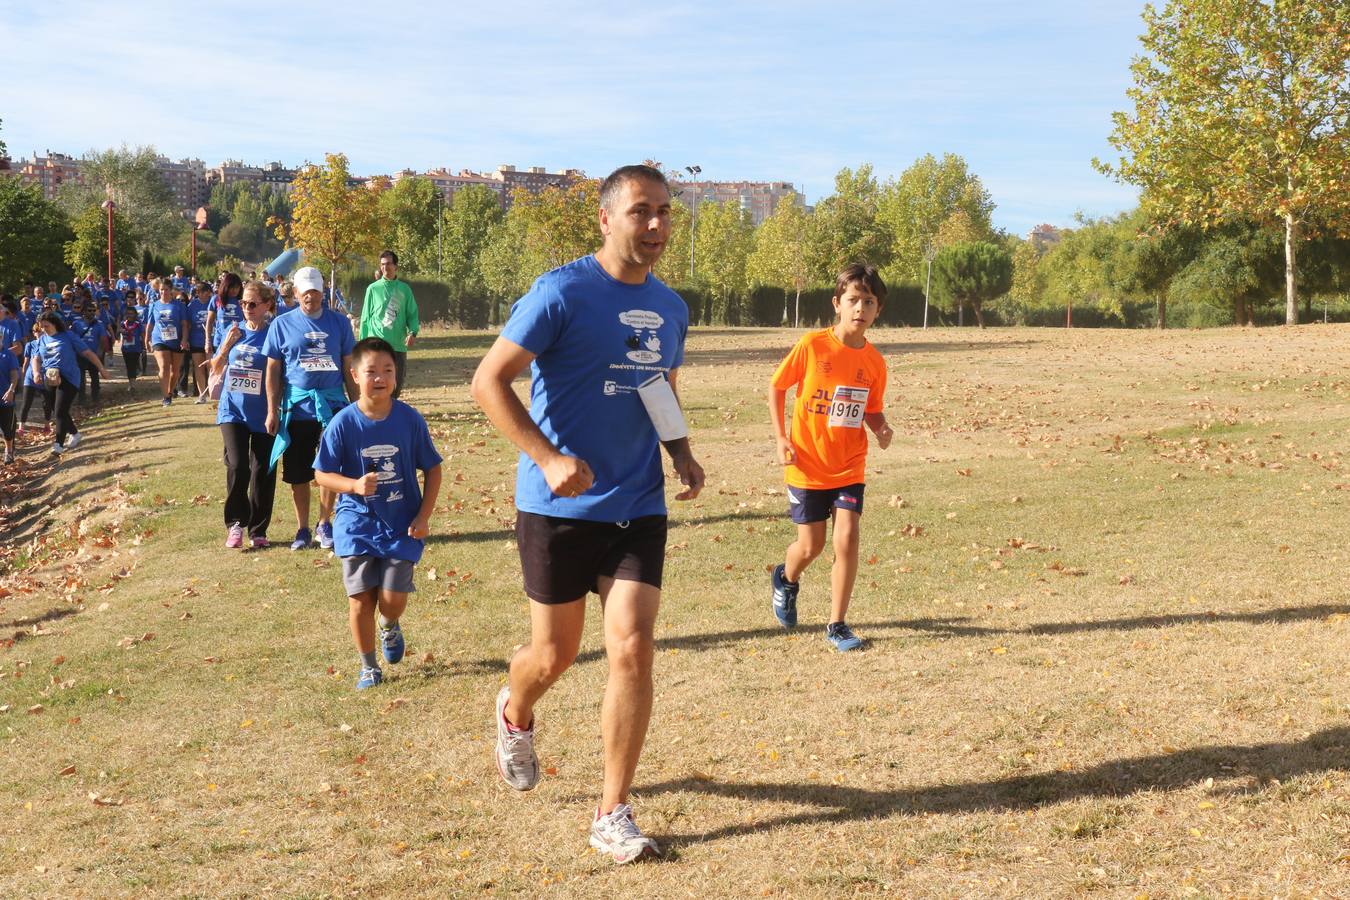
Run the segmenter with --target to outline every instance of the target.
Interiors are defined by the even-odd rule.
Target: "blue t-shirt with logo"
[[[38,356],[42,370],[55,368],[59,370],[63,379],[69,384],[76,385],[80,383],[82,376],[76,359],[88,348],[78,336],[68,330],[53,335],[42,335],[36,342]]]
[[[186,305],[189,323],[189,348],[204,348],[206,335],[205,327],[207,316],[209,312],[209,304],[199,299],[194,299]]]
[[[100,352],[103,346],[102,341],[107,333],[103,323],[96,319],[92,323],[81,317],[72,323],[69,330],[75,334],[91,349],[96,353]]]
[[[0,321],[0,335],[3,339],[3,348],[10,348],[16,343],[22,344],[26,341],[22,322],[13,316]]]
[[[212,346],[215,347],[221,344],[232,323],[243,322],[243,313],[239,298],[222,299],[218,296],[212,296],[210,303],[215,308],[215,317],[212,334]]]
[[[188,317],[186,305],[179,300],[165,301],[152,301],[147,311],[148,321],[151,327],[150,341],[152,346],[162,344],[175,349],[179,348],[184,337],[181,330]]]
[[[596,475],[592,489],[576,498],[554,496],[538,466],[522,452],[517,472],[516,505],[521,510],[543,515],[597,521],[619,522],[642,516],[665,514],[664,480],[656,432],[637,393],[637,386],[656,373],[666,373],[681,366],[689,309],[681,297],[650,274],[642,285],[628,285],[610,276],[591,255],[542,275],[515,305],[501,335],[535,355],[532,365],[530,417],[561,452],[584,460]]]
[[[268,408],[266,394],[266,376],[267,358],[262,351],[270,325],[266,323],[256,330],[241,328],[242,337],[231,349],[228,355],[218,410],[217,424],[236,423],[246,424],[251,432],[265,433]]]
[[[301,312],[274,318],[262,350],[266,356],[283,362],[286,384],[305,390],[343,389],[345,383],[343,359],[351,354],[355,342],[350,322],[341,314],[325,308],[315,320]],[[301,420],[317,420],[313,401],[306,399],[290,407],[292,417]]]
[[[0,349],[0,407],[10,407],[14,406],[13,397],[6,403],[2,397],[8,392],[13,382],[13,375],[19,371],[23,364],[19,358],[7,346]]]
[[[38,386],[42,385],[42,380],[40,377],[35,379],[32,370],[32,361],[37,354],[38,344],[38,340],[32,340],[24,347],[23,368],[23,384],[25,387],[30,386]]]
[[[377,472],[377,491],[368,498],[345,493],[338,496],[334,519],[334,550],[339,557],[370,555],[384,559],[401,559],[417,563],[422,555],[425,541],[408,537],[407,530],[421,508],[422,498],[418,473],[439,465],[442,460],[434,445],[424,418],[408,404],[394,399],[390,412],[382,421],[368,418],[354,402],[338,412],[324,432],[314,464],[316,470],[357,478],[371,472]]]
[[[139,353],[144,352],[144,325],[139,321],[123,321],[120,327],[121,350],[125,353]]]

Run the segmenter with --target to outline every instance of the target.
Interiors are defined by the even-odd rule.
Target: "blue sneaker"
[[[785,575],[785,566],[781,564],[774,568],[771,578],[772,590],[772,605],[775,616],[782,627],[789,629],[794,628],[797,623],[797,598],[800,585],[786,580]]]
[[[296,533],[295,538],[290,546],[293,551],[303,550],[309,547],[312,541],[311,531],[307,528],[300,528]]]
[[[379,637],[384,659],[391,664],[399,663],[404,656],[405,648],[405,641],[399,622],[393,622],[387,627],[379,625]]]
[[[859,649],[862,645],[862,640],[856,636],[844,622],[838,622],[827,625],[826,638],[833,646],[836,651],[843,652]]]
[[[356,690],[362,690],[376,686],[382,683],[383,679],[382,670],[377,667],[371,668],[363,665],[358,679],[356,685]]]
[[[330,550],[334,547],[333,533],[331,524],[327,522],[321,522],[317,524],[315,531],[318,544],[321,549]]]

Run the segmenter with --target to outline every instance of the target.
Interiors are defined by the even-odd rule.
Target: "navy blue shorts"
[[[830,520],[834,508],[849,510],[861,515],[863,510],[865,483],[857,483],[841,487],[825,489],[811,489],[788,486],[789,512],[792,521],[797,524],[807,524]]]

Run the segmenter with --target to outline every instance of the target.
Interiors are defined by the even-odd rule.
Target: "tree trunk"
[[[1239,328],[1248,325],[1247,306],[1245,297],[1239,295],[1235,300],[1235,306],[1234,311],[1235,319],[1235,323]]]
[[[797,286],[794,310],[794,327],[800,327],[800,302],[801,288]]]
[[[964,327],[964,315],[965,301],[958,301],[958,327]]]
[[[1297,290],[1297,271],[1296,267],[1297,245],[1299,238],[1299,224],[1292,214],[1286,214],[1285,219],[1286,230],[1285,243],[1286,269],[1286,325],[1298,325]]]
[[[1072,328],[1072,302],[1071,298],[1067,301],[1066,314],[1066,328]]]
[[[971,304],[973,310],[976,317],[978,328],[983,329],[985,326],[982,315],[982,304],[977,301]]]
[[[1165,295],[1159,295],[1158,302],[1157,328],[1161,330],[1166,329],[1166,315],[1167,311]]]

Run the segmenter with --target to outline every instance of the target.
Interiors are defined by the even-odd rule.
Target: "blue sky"
[[[1041,221],[1067,225],[1077,210],[1097,216],[1130,208],[1137,195],[1091,170],[1092,156],[1109,157],[1110,114],[1123,107],[1144,4],[1133,0],[885,2],[669,2],[645,6],[608,0],[480,3],[299,3],[65,2],[47,5],[0,0],[0,35],[9,81],[0,112],[11,156],[149,143],[168,156],[296,163],[344,151],[361,175],[442,166],[491,170],[501,163],[581,168],[596,176],[624,163],[653,157],[674,168],[697,163],[711,179],[791,180],[814,202],[829,193],[837,170],[869,161],[882,179],[897,175],[923,153],[961,153],[994,196],[996,225],[1022,234]]]

